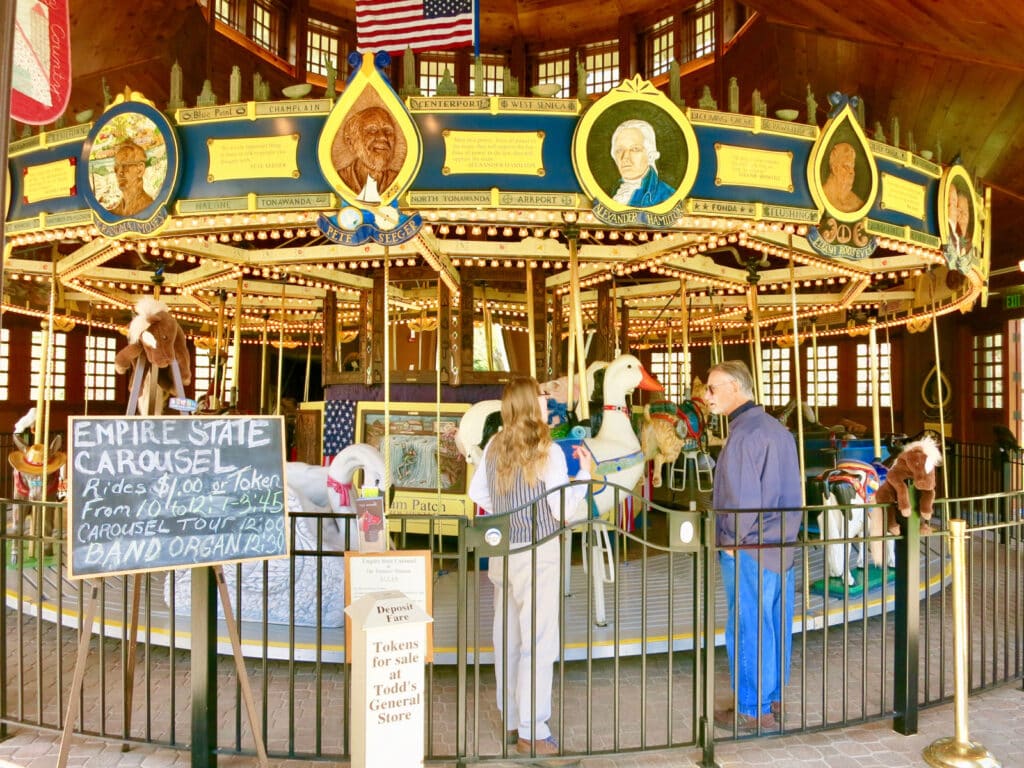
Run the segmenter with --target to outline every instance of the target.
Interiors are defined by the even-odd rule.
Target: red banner
[[[11,117],[20,122],[39,125],[55,121],[66,110],[71,90],[71,73],[68,0],[17,0],[13,53]]]

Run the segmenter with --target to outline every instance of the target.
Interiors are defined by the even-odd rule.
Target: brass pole
[[[764,388],[761,341],[759,322],[759,312],[757,296],[757,285],[756,280],[751,283],[748,295],[748,306],[750,310],[752,319],[751,321],[753,338],[752,369],[755,392],[755,402],[764,403]]]
[[[682,338],[681,342],[682,350],[681,364],[679,368],[681,379],[680,391],[686,397],[692,394],[693,376],[689,335],[689,320],[687,302],[687,287],[685,279],[680,279],[680,313]]]
[[[591,393],[585,390],[588,384],[586,380],[586,356],[582,324],[582,313],[579,280],[578,241],[578,229],[573,225],[567,225],[565,232],[569,245],[572,318],[570,326],[572,333],[569,345],[576,344],[576,361],[580,383],[580,417],[583,422],[589,421],[589,400]]]
[[[537,378],[535,346],[536,342],[535,310],[533,300],[533,264],[527,261],[525,270],[526,274],[527,319],[528,332],[529,368],[531,377]]]
[[[943,380],[937,323],[938,318],[934,293],[934,284],[931,284],[932,320],[933,338],[935,360],[937,401],[940,427],[940,444],[942,456],[946,457],[946,430],[945,426]],[[945,492],[948,496],[950,487],[948,478],[947,461],[943,461],[941,465]]]
[[[801,506],[807,507],[806,490],[806,484],[803,480],[806,474],[803,409],[801,405],[803,398],[801,379],[799,372],[799,334],[797,297],[795,281],[795,266],[793,256],[792,234],[789,234],[789,259],[791,310],[794,367],[797,404],[797,442],[799,462],[800,477],[795,479],[801,491]]]
[[[282,286],[279,333],[277,377],[277,384],[276,391],[277,401],[274,411],[275,415],[281,415],[281,406],[282,394],[281,390],[283,381],[283,360],[285,348],[285,323],[286,301],[286,287],[287,283],[283,280]]]
[[[224,401],[224,390],[223,385],[224,379],[221,368],[221,355],[225,317],[226,294],[222,289],[218,294],[219,303],[218,312],[218,320],[214,361],[213,391],[212,396],[216,399],[216,403],[210,403],[215,407],[219,407]]]
[[[231,404],[238,408],[239,392],[241,345],[241,329],[243,302],[243,277],[241,272],[238,276],[236,294],[234,326],[234,356],[232,376]]]
[[[815,387],[815,392],[813,408],[815,417],[815,422],[820,424],[820,420],[819,405],[823,388],[820,379],[820,374],[818,353],[817,336],[816,319],[812,319],[811,329],[812,341],[812,355],[813,359],[812,363],[813,367]]]
[[[306,361],[305,380],[303,401],[308,403],[309,399],[312,349],[314,338],[314,329],[315,313],[314,316],[310,321]]]
[[[265,313],[262,335],[261,348],[261,366],[260,389],[260,413],[267,413],[266,392],[268,357],[268,341],[269,313]]]
[[[961,519],[949,520],[952,575],[953,645],[954,667],[954,696],[955,736],[938,739],[923,750],[922,755],[926,763],[934,768],[969,768],[974,765],[983,768],[998,768],[1002,764],[981,745],[970,742],[968,734],[968,645],[966,585],[966,522]]]
[[[880,421],[880,380],[879,369],[876,319],[872,316],[869,320],[869,370],[872,399],[872,415],[873,456],[877,460],[881,460]]]
[[[382,440],[381,452],[384,460],[386,484],[391,481],[390,412],[391,408],[390,391],[390,355],[389,342],[390,334],[386,331],[390,326],[390,303],[389,299],[390,289],[390,265],[389,246],[384,245],[383,276],[384,299],[383,304],[383,320],[385,331],[383,335],[383,357],[385,361],[383,375],[384,434]],[[384,493],[385,522],[389,511],[389,494]]]

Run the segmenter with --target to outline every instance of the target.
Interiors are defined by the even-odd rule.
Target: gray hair
[[[748,367],[744,362],[737,360],[729,360],[716,364],[709,369],[709,374],[714,371],[718,371],[736,382],[741,392],[752,399],[753,397],[753,377]]]
[[[649,166],[656,169],[656,161],[661,157],[656,145],[656,135],[652,126],[647,121],[636,119],[629,119],[619,124],[613,133],[611,139],[611,155],[614,161],[615,157],[614,149],[617,138],[622,131],[628,129],[637,129],[641,134],[645,150],[648,157]]]

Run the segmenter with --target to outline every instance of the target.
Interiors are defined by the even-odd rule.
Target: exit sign
[[[1004,309],[1017,309],[1021,307],[1022,303],[1022,294],[1018,293],[1014,293],[1008,294],[1004,297]]]

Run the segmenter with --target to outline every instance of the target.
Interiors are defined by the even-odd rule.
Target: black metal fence
[[[934,533],[868,538],[880,550],[895,545],[895,566],[884,555],[876,568],[860,569],[845,544],[865,544],[860,534],[824,541],[813,534],[821,508],[805,509],[795,560],[794,627],[791,672],[772,728],[715,727],[713,711],[733,705],[729,663],[722,645],[728,613],[722,593],[710,512],[692,514],[634,500],[638,525],[632,532],[593,521],[576,526],[571,546],[558,545],[557,584],[550,578],[532,588],[558,589],[558,649],[553,671],[550,728],[563,754],[582,755],[699,746],[710,760],[715,740],[835,728],[874,719],[892,719],[898,731],[913,733],[919,708],[947,701],[953,694],[948,519],[961,518],[969,522],[970,690],[979,690],[1024,675],[1024,494],[1019,454],[961,445],[948,457],[949,487],[973,493],[937,501]],[[98,582],[97,630],[90,644],[75,731],[90,735],[191,749],[195,766],[211,753],[252,753],[255,747],[222,624],[187,578],[202,582],[209,574],[198,571],[107,578]],[[285,568],[258,565],[264,587],[255,601],[242,586],[253,567],[227,566],[264,739],[270,756],[342,760],[350,755],[349,707],[352,677],[344,661],[344,633],[337,616],[343,551],[325,550],[327,515],[293,514],[293,553]],[[426,755],[428,761],[486,761],[517,753],[500,718],[492,627],[495,604],[491,576],[507,568],[483,534],[494,521],[396,516],[390,521],[392,539],[399,547],[431,550],[434,599],[434,661],[425,667]],[[62,513],[61,506],[6,503],[8,514],[0,588],[7,600],[2,629],[0,727],[62,728],[74,670],[80,623],[92,582],[68,582],[63,575],[64,544],[61,535],[41,536],[22,527],[26,514]],[[826,546],[839,547],[845,576],[829,577]],[[207,637],[193,631],[192,614],[213,616]],[[594,547],[605,536],[609,561],[599,568]]]

